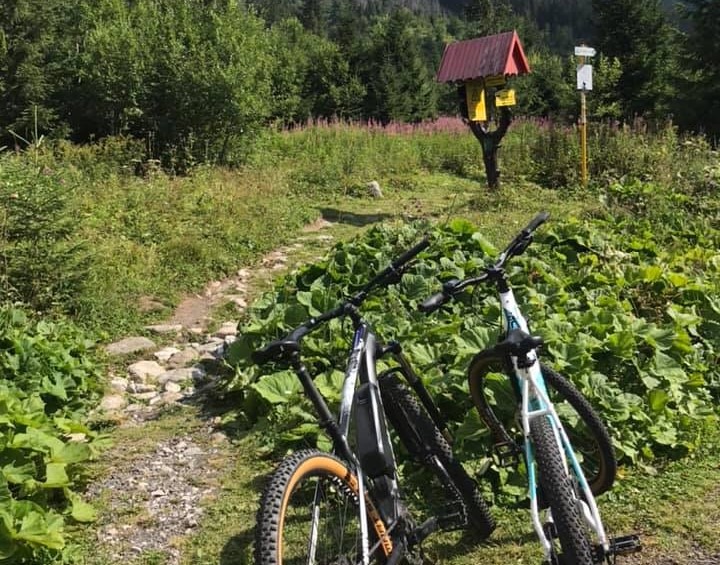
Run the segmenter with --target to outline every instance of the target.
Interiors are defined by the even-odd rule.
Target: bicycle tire
[[[451,447],[423,406],[404,384],[394,375],[387,375],[379,379],[383,405],[390,424],[397,433],[401,442],[413,458],[433,472],[442,481],[441,471],[427,461],[427,455],[436,456],[446,471],[454,488],[460,493],[465,509],[467,523],[472,526],[481,540],[489,537],[495,528],[495,522],[475,480],[468,475],[460,462],[455,459]]]
[[[587,460],[591,456],[587,449],[582,452],[585,459],[581,464],[592,493],[595,497],[606,492],[613,486],[617,471],[617,462],[609,431],[603,421],[588,401],[572,382],[551,368],[541,364],[541,369],[547,384],[571,405],[591,434],[595,444],[593,448],[598,458],[597,470],[593,472],[588,472],[591,468]],[[573,429],[568,426],[564,426],[573,446],[577,448],[580,444],[577,429]]]
[[[585,427],[565,425],[566,432],[574,448],[583,454],[581,465],[591,491],[595,497],[608,491],[614,483],[617,471],[617,464],[609,431],[600,416],[578,389],[568,379],[541,362],[541,369],[550,395],[562,420],[563,416],[559,401],[566,401],[575,412]],[[479,354],[471,364],[469,371],[469,386],[472,399],[482,419],[491,430],[496,439],[507,433],[488,403],[484,393],[484,378],[491,367],[496,367],[510,379],[514,378],[509,371],[507,362],[500,358]],[[554,399],[553,393],[557,395]]]
[[[314,520],[318,529],[313,562],[320,564],[347,564],[361,562],[360,523],[357,478],[344,462],[332,455],[316,450],[301,450],[287,457],[281,462],[266,484],[256,518],[254,557],[255,565],[291,565],[295,563],[307,563],[310,550],[310,530]],[[370,560],[383,564],[392,550],[392,541],[386,530],[383,522],[369,497],[366,497],[368,528],[371,548],[376,545]],[[341,506],[325,520],[321,510],[313,517],[313,507],[318,499],[322,504],[336,502]],[[323,537],[325,526],[334,530],[328,538]],[[328,546],[330,541],[344,545],[338,548]]]
[[[574,488],[573,481],[566,472],[562,457],[551,425],[547,417],[538,417],[531,421],[530,432],[533,443],[539,483],[550,507],[557,536],[562,550],[559,562],[577,565],[593,565],[593,560],[590,542],[583,520],[578,497]]]

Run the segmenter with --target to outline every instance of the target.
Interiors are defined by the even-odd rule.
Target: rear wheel
[[[455,459],[451,447],[423,406],[407,387],[403,385],[396,375],[387,375],[379,379],[383,403],[388,419],[405,447],[411,456],[434,473],[442,482],[446,479],[439,468],[429,461],[433,456],[437,458],[447,473],[453,488],[460,494],[468,523],[473,527],[478,536],[484,539],[490,535],[495,527],[495,522],[480,492],[477,484],[467,473],[460,462]]]
[[[579,565],[592,565],[593,561],[588,531],[585,525],[581,510],[579,497],[574,487],[574,482],[566,471],[553,429],[547,417],[539,417],[532,420],[530,426],[537,468],[538,481],[551,510],[556,533],[561,546],[560,563]]]
[[[303,450],[284,459],[269,480],[264,490],[256,522],[254,555],[256,565],[304,564],[311,563],[322,565],[346,565],[362,563],[361,520],[359,511],[357,479],[344,463],[332,455],[314,450]],[[366,519],[370,538],[371,562],[383,563],[392,549],[392,543],[377,512],[369,501]]]

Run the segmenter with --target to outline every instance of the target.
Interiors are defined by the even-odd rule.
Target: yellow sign
[[[506,82],[505,75],[493,75],[495,76],[484,77],[485,87],[492,87],[503,86]]]
[[[485,95],[482,81],[478,81],[476,82],[470,82],[466,84],[466,99],[468,111],[468,118],[472,121],[487,121],[487,116],[485,102]]]
[[[509,106],[513,106],[516,104],[515,91],[514,89],[508,89],[496,92],[495,97],[495,103],[497,107]]]

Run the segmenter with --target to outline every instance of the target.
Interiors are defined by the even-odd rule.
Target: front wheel
[[[541,362],[541,369],[550,399],[563,424],[593,495],[597,496],[612,488],[617,471],[617,464],[609,432],[603,421],[592,406],[572,382]],[[473,361],[469,370],[469,387],[473,401],[481,417],[498,441],[504,435],[520,445],[522,432],[517,425],[516,394],[512,389],[513,376],[508,360],[481,354]],[[498,406],[491,407],[484,391],[487,386],[492,386]],[[498,404],[498,398],[504,399]]]
[[[538,479],[544,495],[550,507],[555,527],[562,551],[560,555],[560,563],[579,565],[592,565],[593,561],[589,537],[580,506],[580,499],[575,490],[573,481],[566,471],[553,428],[546,417],[536,417],[530,424],[530,430],[536,461]]]
[[[256,565],[324,564],[329,565],[362,563],[362,541],[357,478],[344,462],[333,456],[316,450],[302,450],[284,459],[269,480],[264,490],[257,516],[254,555]],[[392,550],[392,542],[379,515],[367,497],[367,516],[363,517],[368,525],[371,563],[383,563]]]
[[[436,474],[441,482],[445,480],[440,469],[428,461],[435,456],[446,472],[453,488],[460,494],[465,511],[467,522],[472,526],[479,537],[483,539],[489,537],[495,527],[495,522],[477,484],[467,473],[460,462],[455,459],[450,445],[420,402],[395,375],[388,375],[379,379],[383,403],[388,419],[405,447],[411,456]]]

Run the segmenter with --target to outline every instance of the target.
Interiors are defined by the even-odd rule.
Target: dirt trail
[[[302,247],[302,243],[297,243],[279,248],[263,256],[253,268],[241,268],[235,275],[222,280],[211,281],[205,287],[202,292],[187,296],[181,301],[170,318],[162,323],[171,324],[179,324],[186,328],[206,329],[213,310],[224,303],[230,301],[234,303],[239,311],[243,311],[247,307],[249,291],[262,281],[284,269],[292,262],[293,253]],[[301,239],[314,239],[320,241],[333,241],[331,236],[318,236],[307,237],[333,226],[330,222],[321,218],[304,227],[302,232],[309,235]]]
[[[220,418],[211,414],[209,400],[217,380],[208,368],[206,378],[192,387],[193,393],[168,404],[142,405],[142,411],[129,413],[129,405],[113,414],[119,425],[114,432],[114,446],[100,458],[96,466],[97,479],[88,486],[85,494],[100,511],[91,538],[82,543],[87,546],[85,565],[108,565],[112,563],[179,565],[182,561],[181,548],[183,539],[196,531],[203,513],[202,502],[217,497],[222,489],[222,475],[235,464],[236,453],[220,429]],[[324,253],[333,240],[333,236],[319,233],[333,225],[323,219],[307,226],[296,242],[268,253],[252,266],[238,270],[232,277],[208,283],[202,292],[188,296],[179,304],[170,318],[158,325],[183,326],[172,346],[180,353],[227,341],[206,332],[222,321],[226,327],[231,321],[213,319],[216,309],[233,301],[237,319],[257,292],[281,272]],[[198,361],[197,357],[187,356],[187,365]],[[126,397],[134,396],[125,390]]]

